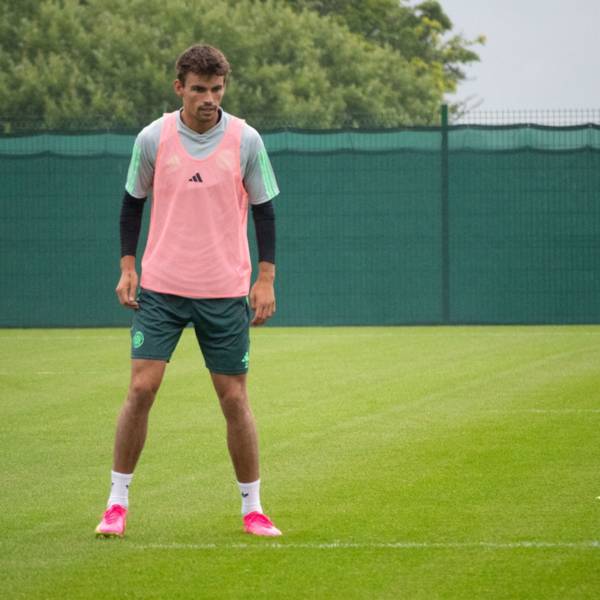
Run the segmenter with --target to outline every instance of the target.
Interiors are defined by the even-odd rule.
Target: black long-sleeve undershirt
[[[146,201],[146,197],[140,199],[132,196],[125,190],[122,203],[120,217],[120,228],[121,256],[131,255],[135,257],[140,233],[144,204]]]
[[[120,226],[121,256],[131,255],[135,256],[138,244],[144,206],[147,198],[135,198],[125,191],[123,198],[120,216]],[[258,205],[252,205],[252,215],[255,227],[259,261],[269,262],[275,264],[275,216],[272,200]]]
[[[273,202],[270,200],[264,203],[256,205],[252,205],[252,214],[255,228],[258,252],[258,260],[275,264],[275,248],[276,244],[275,227],[275,216]]]

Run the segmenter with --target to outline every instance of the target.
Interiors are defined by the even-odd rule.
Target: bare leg
[[[237,479],[241,483],[253,482],[259,479],[258,439],[254,418],[249,406],[246,385],[246,375],[228,375],[211,373],[212,380],[227,424],[227,443]]]
[[[120,473],[133,473],[146,439],[149,412],[161,383],[166,365],[165,361],[138,359],[132,359],[131,379],[128,394],[118,418],[114,450],[114,457],[113,470]]]

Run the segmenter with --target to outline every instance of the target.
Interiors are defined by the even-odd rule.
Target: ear
[[[184,86],[179,79],[176,79],[173,83],[173,87],[175,92],[178,96],[182,97],[183,95]]]

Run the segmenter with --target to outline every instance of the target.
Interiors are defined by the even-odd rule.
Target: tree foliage
[[[234,68],[223,106],[262,128],[285,126],[310,127],[371,126],[433,123],[444,94],[462,77],[460,66],[476,59],[467,42],[457,37],[441,41],[452,26],[436,1],[427,1],[412,10],[392,0],[369,0],[361,2],[294,0],[74,0],[0,0],[0,116],[42,127],[137,127],[180,105],[172,89],[175,59],[182,50],[199,41],[221,47]]]
[[[476,45],[485,43],[485,38],[480,36],[474,40],[467,40],[461,35],[450,35],[454,26],[437,0],[426,0],[414,6],[407,5],[404,0],[288,0],[288,4],[297,10],[313,10],[322,15],[330,15],[338,22],[345,24],[351,31],[359,34],[367,40],[384,47],[390,47],[423,71],[428,71],[434,74],[438,88],[444,92],[454,92],[458,83],[466,78],[463,66],[480,59],[472,49]]]

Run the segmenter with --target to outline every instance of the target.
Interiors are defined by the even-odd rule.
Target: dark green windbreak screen
[[[505,152],[452,152],[449,159],[450,189],[449,198],[450,314],[453,321],[461,323],[594,323],[600,321],[600,151],[591,149],[552,152],[525,149]]]
[[[447,156],[442,155],[442,129],[359,132],[273,132],[263,134],[282,192],[276,203],[278,245],[277,310],[273,325],[304,325],[458,323],[600,323],[600,128],[470,127],[449,128]],[[0,326],[101,326],[130,324],[130,313],[118,305],[114,292],[119,273],[118,217],[134,135],[109,133],[88,135],[49,135],[0,137]],[[249,239],[254,253],[252,220]]]
[[[401,153],[335,153],[318,155],[286,154],[272,156],[275,170],[280,175],[282,194],[276,205],[278,229],[278,319],[280,323],[309,324],[386,324],[434,321],[440,317],[440,246],[439,177],[423,178],[419,174],[439,172],[439,153]]]

